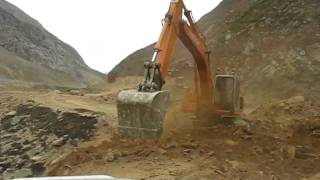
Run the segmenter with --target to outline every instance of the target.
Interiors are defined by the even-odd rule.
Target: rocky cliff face
[[[0,0],[0,49],[1,53],[0,80],[2,84],[6,83],[8,84],[19,81],[26,84],[40,84],[52,86],[84,87],[90,83],[101,80],[103,75],[89,68],[75,49],[63,42],[43,28],[39,23],[17,8],[4,0]]]
[[[198,23],[207,41],[208,45],[212,52],[211,55],[212,66],[213,70],[218,67],[228,72],[234,70],[240,75],[242,83],[242,91],[248,104],[256,104],[273,99],[286,98],[294,95],[301,94],[311,98],[319,94],[320,78],[320,20],[320,1],[316,0],[290,0],[286,1],[278,0],[224,0],[217,8],[203,17]],[[170,73],[171,77],[184,76],[191,79],[193,67],[192,58],[180,42],[177,47],[173,58],[173,62],[170,68]],[[143,71],[130,65],[135,62],[135,66],[150,57],[150,46],[131,55],[122,61],[108,76],[142,75]],[[130,68],[130,71],[121,71]]]

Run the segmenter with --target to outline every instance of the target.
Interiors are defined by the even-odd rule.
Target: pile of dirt
[[[249,115],[258,121],[267,121],[270,123],[280,123],[284,126],[290,126],[299,124],[303,124],[307,126],[307,124],[312,123],[320,123],[320,108],[319,103],[311,101],[307,99],[303,96],[295,96],[288,99],[283,100],[269,103],[263,105],[259,107]]]
[[[319,150],[320,142],[320,104],[312,100],[305,99],[304,96],[295,96],[288,99],[283,100],[270,103],[261,106],[254,111],[250,114],[250,118],[254,119],[256,124],[259,124],[261,127],[261,131],[267,134],[273,134],[274,137],[288,142],[290,154],[291,158],[299,158],[303,159],[314,158],[318,160],[320,159],[320,154]]]
[[[60,40],[49,32],[38,22],[13,5],[4,0],[0,0],[0,23],[2,24],[0,28],[0,82],[1,86],[21,86],[19,87],[50,86],[85,87],[89,84],[103,80],[104,76],[103,74],[89,68],[75,49]]]
[[[87,140],[94,135],[98,118],[99,117],[92,112],[63,112],[33,103],[33,102],[18,105],[15,111],[8,112],[0,121],[0,174],[2,174],[5,179],[9,179],[13,177],[29,177],[42,175],[46,170],[46,161],[55,150],[64,146],[78,146],[78,143],[84,140]]]

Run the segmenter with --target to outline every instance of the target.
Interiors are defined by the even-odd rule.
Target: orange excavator
[[[137,89],[127,90],[123,90],[118,94],[117,103],[119,131],[123,136],[134,138],[159,138],[162,131],[162,125],[168,106],[170,97],[169,92],[162,90],[168,73],[168,69],[175,46],[178,38],[191,53],[195,62],[195,78],[194,82],[196,98],[196,106],[195,110],[199,112],[204,112],[215,115],[211,117],[232,117],[239,116],[243,108],[243,100],[239,97],[240,86],[238,78],[234,73],[228,75],[224,74],[218,74],[213,75],[210,65],[210,52],[207,47],[204,39],[192,16],[191,11],[187,10],[183,0],[171,0],[170,6],[163,23],[163,28],[159,38],[154,48],[154,53],[151,61],[145,62],[144,65],[145,70],[143,82],[139,84]],[[183,18],[184,14],[185,20]]]

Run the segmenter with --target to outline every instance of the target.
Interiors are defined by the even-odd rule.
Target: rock
[[[195,120],[199,119],[198,118],[196,115],[192,115],[190,118],[190,119]]]
[[[228,139],[230,140],[226,140],[225,143],[227,145],[231,146],[235,146],[239,144],[239,143],[235,141]]]
[[[7,113],[6,112],[5,116],[15,116],[17,112],[15,111],[11,111]]]
[[[304,96],[295,96],[293,97],[292,97],[286,100],[285,102],[288,104],[296,104],[304,102],[305,100]]]
[[[286,104],[283,102],[282,101],[279,105],[279,107],[284,108],[286,107]]]
[[[10,127],[7,131],[11,133],[15,133],[20,130],[20,128],[16,126],[11,126],[13,127]]]
[[[24,154],[20,157],[23,159],[30,160],[31,158],[28,154]]]
[[[146,149],[142,151],[138,154],[140,156],[147,157],[152,153],[155,151],[152,149]]]
[[[305,178],[301,180],[319,180],[320,178],[320,172],[316,174],[309,178]]]
[[[210,151],[208,154],[209,157],[211,157],[215,155],[215,152],[214,151]]]
[[[4,169],[6,169],[12,166],[12,162],[10,160],[6,159],[4,161],[0,161],[0,167]]]
[[[313,159],[318,158],[318,155],[317,155],[310,153],[297,151],[295,154],[295,158],[300,159]]]
[[[248,42],[246,45],[245,49],[243,50],[243,54],[248,55],[246,56],[252,55],[250,54],[254,51],[255,47],[254,43],[252,42]]]
[[[108,162],[112,162],[118,159],[118,157],[112,152],[108,152],[105,159],[107,163]]]
[[[10,148],[8,152],[6,152],[6,154],[11,155],[20,155],[22,153],[22,149],[14,148]]]
[[[166,155],[167,154],[167,150],[160,148],[158,148],[158,152],[162,155]]]
[[[38,145],[32,148],[32,149],[25,153],[30,157],[32,157],[37,155],[41,153],[42,151],[43,153],[44,148],[42,146]]]
[[[4,179],[22,178],[28,177],[32,177],[32,173],[31,169],[23,168],[24,169],[16,170],[10,169],[5,171],[3,174]]]
[[[56,137],[54,136],[47,136],[46,141],[45,139],[45,144],[50,145],[54,144],[53,143],[56,139]]]
[[[295,155],[296,158],[299,159],[314,159],[320,157],[318,155],[314,154],[301,152],[297,152]]]
[[[113,153],[116,159],[120,159],[119,158],[124,156],[122,152],[118,150],[114,150]]]
[[[169,142],[171,143],[167,143],[164,147],[164,149],[168,149],[166,150],[170,149],[173,149],[177,147],[177,143],[175,142]]]
[[[232,37],[232,34],[228,33],[225,37],[225,41],[229,41]]]
[[[252,140],[253,138],[253,136],[251,135],[242,135],[241,138],[245,140]]]
[[[252,135],[252,133],[250,129],[250,124],[246,120],[239,117],[235,117],[237,118],[232,118],[232,122],[235,126],[239,127],[244,130],[247,134]]]
[[[198,144],[192,143],[188,143],[186,144],[182,144],[181,147],[188,149],[196,149],[200,146]]]
[[[14,160],[15,164],[15,168],[20,169],[27,163],[27,160],[22,158],[16,158],[18,159]]]
[[[16,142],[12,143],[11,147],[12,146],[14,148],[19,149],[23,148],[23,145],[21,143]]]
[[[73,139],[70,139],[69,143],[71,143],[69,144],[75,147],[78,147],[79,141],[79,139],[77,138]]]
[[[274,162],[275,164],[276,160],[271,158],[270,160],[269,158],[269,162],[273,164]]]
[[[62,94],[63,93],[59,90],[54,90],[54,93],[58,94]]]
[[[62,137],[52,142],[52,146],[56,147],[60,147],[64,145],[65,143],[65,139]]]
[[[7,160],[7,157],[1,156],[0,157],[0,162],[5,162],[3,161]]]
[[[69,90],[70,95],[83,96],[85,95],[79,90]]]
[[[262,154],[263,153],[263,149],[261,147],[257,146],[256,146],[253,148],[256,154]]]
[[[5,170],[2,174],[2,176],[0,176],[0,180],[9,180],[15,178],[13,174],[15,170],[16,169],[9,168]],[[1,179],[2,178],[4,179]]]
[[[286,154],[287,152],[286,156],[291,159],[294,159],[296,154],[296,147],[294,146],[288,146],[287,149]]]
[[[294,157],[298,159],[309,159],[318,158],[318,156],[314,154],[312,154],[308,148],[303,146],[299,146],[295,147],[295,152]]]
[[[305,56],[306,55],[306,51],[304,50],[300,50],[299,53],[301,56]]]
[[[0,137],[3,139],[8,139],[13,137],[15,135],[11,134],[7,133],[9,134],[5,134]]]
[[[129,155],[130,153],[127,151],[122,151],[121,153],[121,157],[125,157]]]
[[[42,175],[45,170],[46,170],[45,163],[41,161],[39,161],[34,163],[30,166],[30,167],[32,171],[32,174],[36,176]]]
[[[184,152],[183,153],[186,155],[192,152],[192,149],[186,149],[182,151]]]
[[[318,138],[320,138],[320,129],[314,129],[313,131],[312,129],[311,136]]]
[[[219,170],[223,173],[229,172],[228,171],[228,167],[225,165],[223,165],[219,167]]]
[[[239,169],[241,166],[241,164],[237,161],[227,161],[231,166],[233,169]]]
[[[32,161],[37,162],[44,160],[44,157],[42,156],[35,156],[31,158]]]
[[[54,125],[56,129],[54,133],[59,136],[64,135],[69,135],[69,138],[75,138],[84,139],[88,138],[93,135],[93,131],[96,127],[96,123],[98,122],[97,116],[78,113],[68,112],[63,112],[59,117],[59,121],[54,124],[52,125]]]

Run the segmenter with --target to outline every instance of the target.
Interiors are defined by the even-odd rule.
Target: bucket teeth
[[[162,128],[163,120],[165,116],[170,97],[168,91],[146,92],[140,92],[136,90],[125,90],[118,93],[117,103],[118,117],[119,127],[118,127],[120,135],[129,138],[150,138],[155,139],[159,138],[162,132]]]

